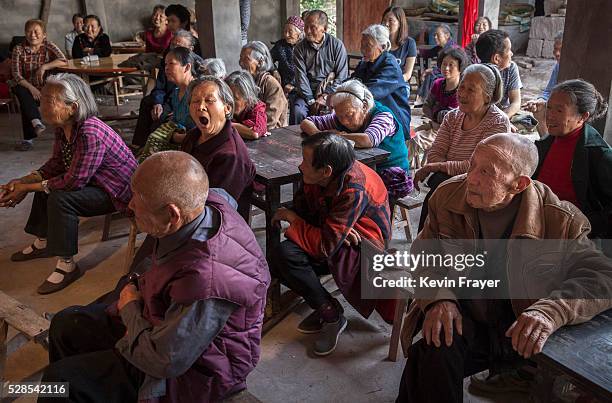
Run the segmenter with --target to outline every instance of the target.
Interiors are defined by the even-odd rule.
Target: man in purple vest
[[[156,240],[152,252],[134,271],[142,274],[123,287],[118,299],[110,305],[102,304],[69,307],[55,315],[51,323],[49,352],[50,362],[42,378],[44,382],[69,382],[69,401],[107,402],[111,401],[200,402],[219,401],[246,388],[246,378],[258,362],[262,322],[270,276],[265,258],[251,230],[235,210],[236,202],[224,191],[209,188],[206,172],[195,158],[183,152],[171,151],[153,155],[138,168],[132,179],[133,196],[130,205],[140,230],[152,236]]]

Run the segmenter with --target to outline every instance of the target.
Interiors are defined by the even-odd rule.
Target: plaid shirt
[[[44,64],[51,62],[58,59],[66,60],[66,58],[60,49],[52,42],[45,40],[38,51],[34,52],[30,47],[23,44],[15,46],[12,53],[12,74],[13,78],[17,83],[22,80],[26,80],[39,89],[44,85],[44,82],[39,81],[36,75],[36,71]]]
[[[56,129],[52,156],[39,170],[43,178],[47,180],[50,191],[58,190],[71,191],[78,190],[88,185],[99,187],[107,192],[116,208],[120,211],[126,210],[131,197],[130,180],[137,166],[135,158],[122,139],[114,130],[96,117],[92,117],[75,126],[69,142],[65,137],[62,128]]]
[[[352,227],[361,235],[381,247],[386,247],[391,237],[391,220],[386,187],[377,173],[357,160],[343,175],[332,181],[325,189],[318,185],[303,184],[294,197],[293,208],[299,217],[287,229],[285,236],[296,244],[310,256],[316,259],[331,258],[338,250]]]

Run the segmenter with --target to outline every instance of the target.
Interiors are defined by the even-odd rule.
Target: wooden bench
[[[608,310],[594,318],[590,321],[579,325],[562,327],[550,336],[544,346],[542,353],[533,357],[541,370],[542,380],[538,385],[536,392],[542,402],[552,402],[552,388],[555,375],[562,374],[568,377],[578,389],[591,395],[602,402],[612,402],[612,310]]]
[[[27,306],[22,304],[13,298],[0,291],[0,381],[4,382],[4,375],[7,357],[16,351],[29,341],[33,341],[48,349],[47,339],[50,322]],[[8,326],[13,328],[17,331],[17,335],[8,340]]]
[[[110,237],[110,229],[112,221],[117,219],[126,218],[130,219],[130,227],[128,235],[128,242],[127,253],[124,262],[124,272],[127,273],[128,272],[133,259],[135,255],[136,246],[136,238],[138,231],[135,221],[133,217],[128,217],[125,213],[119,212],[113,212],[115,213],[106,214],[104,218],[104,222],[103,227],[101,241],[107,241]]]
[[[392,214],[394,218],[396,208],[399,209],[400,217],[398,224],[399,228],[404,228],[406,239],[410,244],[416,235],[411,226],[409,214],[409,210],[415,209],[421,207],[427,193],[422,191],[416,194],[410,194],[402,198],[393,200],[392,203]],[[395,225],[395,221],[394,219],[393,225]]]

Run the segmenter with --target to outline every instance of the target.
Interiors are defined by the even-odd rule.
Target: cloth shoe
[[[331,354],[336,348],[339,336],[345,329],[347,325],[347,319],[341,314],[336,322],[327,322],[323,323],[319,338],[315,341],[313,354],[320,356],[325,356]]]
[[[55,283],[51,282],[47,279],[38,287],[37,292],[42,295],[49,294],[62,290],[73,282],[80,278],[82,274],[78,266],[76,263],[73,270],[68,272],[56,267],[54,271],[62,275],[63,275],[63,279],[59,283]]]
[[[319,333],[322,329],[323,325],[323,321],[319,312],[315,310],[303,320],[298,324],[297,330],[301,333],[306,334],[310,334]]]
[[[49,255],[46,247],[44,248],[37,248],[34,243],[30,246],[33,251],[29,253],[25,253],[22,251],[17,252],[11,255],[11,261],[17,262],[26,261],[38,258],[45,258],[49,257]]]
[[[489,377],[488,373],[482,372],[471,376],[470,379],[469,391],[477,395],[477,392],[484,393],[488,395],[494,394],[513,393],[529,393],[533,387],[532,382],[522,377],[515,371],[499,373]]]

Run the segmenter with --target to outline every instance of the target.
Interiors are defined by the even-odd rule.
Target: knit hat
[[[290,16],[287,20],[286,24],[291,24],[298,28],[302,33],[304,30],[304,22],[300,17],[296,16]]]

